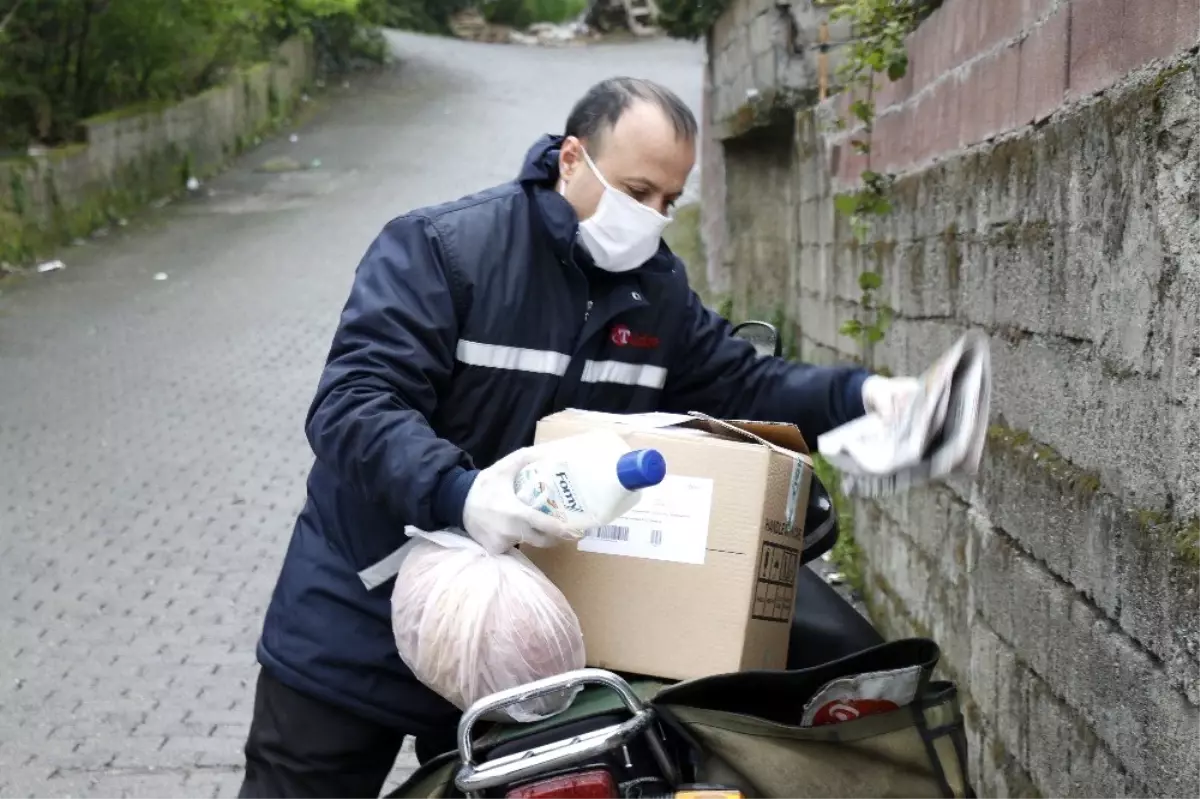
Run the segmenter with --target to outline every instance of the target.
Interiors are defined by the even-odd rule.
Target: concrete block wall
[[[783,90],[812,91],[818,84],[818,44],[820,23],[828,23],[830,42],[844,41],[850,33],[847,23],[828,20],[830,5],[808,0],[741,0],[730,4],[711,30],[709,54],[713,68],[714,90],[711,112],[716,120],[725,120],[734,115],[754,95]],[[828,76],[832,80],[837,67],[841,62],[841,48],[832,48],[828,60]]]
[[[291,109],[313,77],[315,64],[311,44],[298,38],[284,43],[273,60],[240,72],[224,84],[170,106],[143,111],[116,112],[84,121],[86,142],[0,163],[0,261],[15,261],[46,252],[64,240],[83,235],[148,201],[178,190],[189,175],[203,177],[217,170],[229,157],[244,148],[255,135]]]
[[[701,155],[702,233],[708,255],[707,276],[710,291],[718,295],[730,291],[730,258],[725,237],[725,182],[723,141],[739,136],[756,125],[757,118],[809,105],[816,96],[818,81],[818,41],[821,22],[828,22],[830,41],[844,41],[850,33],[845,23],[828,21],[830,4],[810,0],[733,0],[708,34],[702,133],[704,144]],[[840,50],[833,49],[826,65],[831,80],[840,62]]]
[[[728,264],[737,266],[736,278],[738,289],[733,296],[733,316],[738,319],[748,318],[762,309],[775,307],[780,297],[788,297],[792,289],[789,265],[796,223],[791,196],[794,187],[788,166],[792,159],[792,137],[780,135],[754,137],[750,139],[728,142],[724,149],[728,159],[738,167],[728,174],[726,187],[731,197],[769,196],[774,201],[764,204],[735,202],[728,207],[726,221],[729,227],[725,257]]]
[[[927,488],[885,501],[857,502],[856,526],[875,618],[891,635],[931,635],[944,649],[943,666],[964,687],[974,778],[980,795],[1181,796],[1200,792],[1200,309],[1200,0],[947,0],[910,39],[912,67],[906,80],[885,89],[870,168],[897,174],[893,213],[875,229],[868,247],[856,245],[832,201],[866,166],[823,121],[830,108],[801,110],[788,124],[725,139],[725,254],[736,308],[785,316],[802,358],[819,362],[865,360],[898,373],[919,371],[969,327],[991,333],[995,385],[989,441],[980,478]],[[866,353],[837,329],[860,312],[858,274],[876,268],[898,317],[884,341]],[[790,157],[768,143],[792,135]]]

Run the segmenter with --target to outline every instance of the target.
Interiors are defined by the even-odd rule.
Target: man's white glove
[[[479,473],[468,493],[463,510],[463,525],[468,535],[491,554],[500,554],[520,544],[527,544],[538,547],[552,546],[562,540],[577,541],[581,536],[556,518],[537,511],[518,500],[514,490],[515,479],[521,470],[534,462],[550,456],[550,448],[545,446],[533,446],[516,451]]]
[[[920,389],[920,381],[911,377],[890,378],[873,374],[864,381],[862,391],[863,404],[867,413],[877,415],[889,422],[895,421],[913,400]]]

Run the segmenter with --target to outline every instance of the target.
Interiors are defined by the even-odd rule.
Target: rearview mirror
[[[753,345],[760,356],[773,356],[778,357],[782,355],[782,341],[777,329],[771,324],[761,321],[746,321],[734,327],[732,336],[749,341]]]

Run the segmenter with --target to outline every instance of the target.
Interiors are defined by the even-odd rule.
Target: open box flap
[[[795,425],[787,423],[729,420],[720,420],[694,411],[687,414],[691,418],[686,422],[679,425],[704,430],[714,434],[752,440],[775,449],[781,449],[793,454],[810,455],[809,449],[801,433]]]
[[[644,430],[663,429],[675,427],[699,430],[722,437],[754,442],[792,454],[810,455],[810,451],[801,433],[795,425],[788,423],[730,420],[721,420],[696,411],[683,414],[656,412],[633,414],[617,414],[577,409],[568,409],[572,413],[587,417],[599,418],[616,425]]]

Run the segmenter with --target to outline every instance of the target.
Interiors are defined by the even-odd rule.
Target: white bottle
[[[582,534],[585,530],[606,525],[631,510],[641,499],[643,489],[659,484],[665,477],[666,465],[662,454],[653,449],[631,450],[616,433],[602,432],[576,437],[578,446],[571,448],[567,457],[542,460],[525,467],[514,480],[514,491],[520,500],[534,509],[558,519]]]

